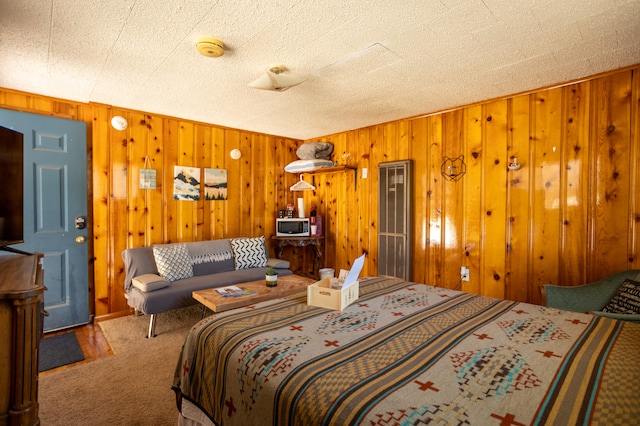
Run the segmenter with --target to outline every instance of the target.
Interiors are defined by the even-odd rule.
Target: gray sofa
[[[139,313],[150,315],[148,337],[155,337],[156,316],[160,313],[197,303],[192,297],[192,291],[231,285],[264,279],[267,267],[273,267],[280,276],[290,275],[289,262],[268,257],[267,250],[264,244],[264,237],[256,238],[223,239],[201,242],[193,242],[158,245],[147,247],[125,249],[122,253],[126,274],[124,284],[125,295],[128,305],[132,307]],[[181,262],[181,270],[188,269],[187,277],[175,276],[172,268]],[[253,243],[253,248],[243,249],[244,242]]]

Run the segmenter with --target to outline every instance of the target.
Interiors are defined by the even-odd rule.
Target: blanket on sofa
[[[211,262],[220,262],[234,258],[233,257],[233,253],[228,240],[211,240],[213,241],[192,242],[187,245],[188,251],[193,264],[199,264]]]
[[[640,325],[523,303],[500,300],[388,278],[374,278],[361,282],[360,299],[341,312],[306,305],[305,298],[267,302],[215,315],[197,323],[187,337],[177,364],[173,386],[178,395],[198,405],[217,425],[285,424],[425,424],[430,421],[452,424],[633,424],[640,416],[639,408],[634,377],[640,377]]]

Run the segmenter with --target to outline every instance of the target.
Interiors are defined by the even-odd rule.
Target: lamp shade
[[[302,83],[307,79],[300,77],[282,74],[286,69],[284,66],[275,66],[247,85],[250,87],[263,90],[280,91],[284,91]]]

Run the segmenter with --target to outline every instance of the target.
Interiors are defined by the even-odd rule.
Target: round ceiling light
[[[220,40],[210,37],[202,37],[197,41],[196,46],[198,52],[204,56],[211,57],[221,57],[224,53],[224,44]]]
[[[240,159],[242,155],[240,150],[238,149],[234,149],[230,151],[230,157],[235,160],[236,160]]]
[[[111,121],[111,123],[114,129],[119,130],[124,130],[128,127],[128,123],[126,119],[124,117],[120,116],[114,116]]]

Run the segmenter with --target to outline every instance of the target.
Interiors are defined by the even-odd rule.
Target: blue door
[[[43,252],[44,283],[47,288],[45,292],[45,309],[49,315],[44,318],[44,331],[51,331],[89,323],[89,313],[87,183],[86,150],[86,124],[82,122],[0,109],[0,125],[24,134],[24,243],[11,246],[28,253]]]

